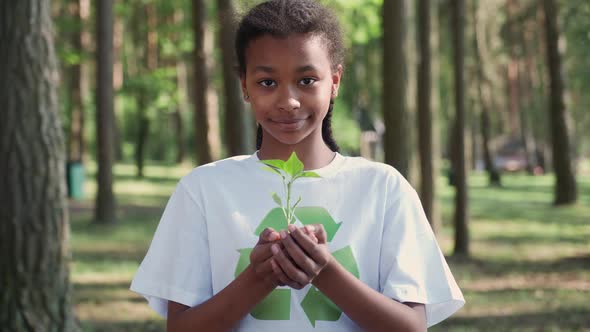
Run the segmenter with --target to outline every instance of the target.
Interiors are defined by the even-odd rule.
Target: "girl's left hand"
[[[293,225],[289,225],[289,229],[290,233],[281,232],[281,241],[286,250],[273,251],[275,260],[279,266],[273,265],[276,274],[284,272],[289,278],[304,286],[311,282],[332,260],[332,256],[329,251],[327,245],[327,235],[322,224],[307,226],[302,228],[298,228]],[[284,251],[288,253],[288,255]]]

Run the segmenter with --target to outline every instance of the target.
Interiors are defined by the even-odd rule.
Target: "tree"
[[[90,4],[88,0],[75,0],[69,3],[70,14],[74,20],[77,32],[71,34],[71,42],[75,52],[79,54],[77,61],[70,66],[70,71],[69,75],[70,79],[69,86],[71,93],[71,100],[68,151],[68,161],[81,162],[83,158],[85,150],[84,127],[84,102],[88,93],[88,74],[86,66],[84,64],[84,52],[88,45],[88,32],[84,27],[84,23],[88,20]]]
[[[239,82],[235,69],[237,63],[234,50],[235,25],[233,20],[234,14],[234,9],[231,0],[217,0],[217,10],[220,27],[220,45],[222,57],[222,61],[224,88],[225,94],[224,99],[225,103],[225,132],[227,151],[230,155],[234,155],[249,154],[251,146],[256,136],[252,132],[251,117],[247,116],[241,94]]]
[[[403,175],[407,178],[409,170],[409,132],[408,128],[406,96],[407,74],[405,69],[407,64],[404,49],[406,30],[406,0],[384,1],[382,9],[383,39],[383,117],[385,125],[384,143],[385,149],[385,162],[393,166]]]
[[[97,2],[97,56],[96,60],[97,66],[97,96],[96,100],[97,106],[96,112],[97,156],[98,169],[97,174],[97,192],[95,210],[95,223],[111,223],[115,221],[115,200],[112,187],[113,179],[112,171],[114,155],[113,147],[114,143],[113,82],[113,21],[112,0],[103,0]]]
[[[474,58],[476,75],[477,95],[480,107],[480,121],[482,141],[482,148],[485,168],[488,173],[489,185],[494,186],[501,186],[501,180],[500,174],[494,164],[490,144],[491,135],[490,134],[490,113],[489,109],[490,105],[489,101],[490,93],[485,94],[484,90],[487,85],[489,91],[491,85],[486,76],[481,54],[480,41],[485,34],[478,31],[479,23],[477,6],[473,3],[472,8],[472,14],[473,38]]]
[[[549,70],[550,89],[549,112],[551,131],[551,141],[552,147],[553,163],[556,179],[554,204],[558,205],[574,203],[577,199],[577,195],[576,184],[570,161],[570,147],[566,122],[566,111],[563,97],[564,89],[564,85],[561,74],[561,60],[558,47],[559,31],[557,22],[558,8],[555,0],[544,0],[543,5],[546,22],[545,26],[546,40],[547,62]]]
[[[2,42],[0,49],[0,102],[3,106],[0,116],[0,190],[0,249],[2,253],[0,276],[2,291],[0,298],[0,325],[4,331],[27,331],[31,330],[68,331],[76,330],[75,319],[71,306],[71,287],[69,281],[68,215],[66,206],[64,178],[65,146],[58,114],[57,89],[58,71],[54,48],[53,35],[49,1],[3,1],[0,5],[0,38]]]
[[[208,120],[208,98],[207,89],[209,82],[208,77],[207,58],[205,52],[205,42],[206,16],[207,12],[204,0],[193,0],[192,4],[194,41],[195,41],[194,50],[195,99],[194,112],[194,125],[195,145],[197,162],[202,165],[212,161],[211,153],[208,142],[208,135],[209,131]]]
[[[468,206],[467,197],[467,169],[465,163],[465,140],[464,136],[465,122],[464,95],[465,97],[464,62],[464,37],[463,33],[465,24],[465,5],[464,0],[451,1],[452,23],[452,34],[454,73],[456,114],[454,128],[454,140],[450,143],[454,145],[454,151],[452,161],[455,177],[455,189],[456,187],[455,202],[454,222],[455,230],[455,244],[454,253],[461,255],[469,255],[469,249],[468,218],[467,213]]]
[[[418,52],[419,56],[417,80],[417,101],[418,143],[420,159],[420,194],[422,203],[427,217],[434,231],[436,231],[438,226],[434,219],[435,183],[436,169],[433,164],[436,157],[433,147],[432,94],[431,46],[430,48],[431,28],[431,12],[430,1],[426,0],[419,0],[417,13],[418,25]]]

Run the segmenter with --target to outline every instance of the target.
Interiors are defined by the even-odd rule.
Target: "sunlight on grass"
[[[453,317],[429,330],[434,331],[581,331],[590,326],[590,202],[590,176],[578,178],[580,196],[579,203],[573,206],[556,208],[552,206],[554,180],[552,176],[531,177],[523,174],[504,175],[502,188],[488,188],[485,174],[473,173],[469,183],[469,211],[470,217],[471,258],[452,257],[453,245],[452,221],[454,189],[448,185],[444,177],[438,178],[443,227],[437,237],[443,251],[448,257],[449,264],[467,300],[466,306]],[[150,309],[144,299],[128,290],[132,278],[148,247],[167,200],[180,177],[190,172],[191,167],[146,166],[145,179],[136,179],[134,165],[117,165],[115,190],[118,202],[118,222],[114,225],[92,225],[92,194],[78,202],[70,202],[73,253],[72,278],[77,313],[85,331],[164,331],[164,321]],[[96,187],[89,177],[86,186],[87,193],[93,192]],[[94,168],[91,164],[89,174],[93,174]]]

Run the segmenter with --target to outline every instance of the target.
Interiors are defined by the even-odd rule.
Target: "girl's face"
[[[257,122],[263,129],[263,147],[273,149],[288,145],[303,144],[310,147],[316,144],[324,144],[321,134],[322,122],[328,111],[330,100],[337,95],[342,69],[341,65],[333,72],[326,44],[321,37],[307,34],[295,34],[282,39],[266,35],[252,41],[246,50],[246,74],[241,77],[242,88],[245,96],[250,96],[245,100],[251,104]]]

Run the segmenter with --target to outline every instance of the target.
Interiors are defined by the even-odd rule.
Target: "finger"
[[[312,259],[315,263],[320,261],[321,259],[319,250],[318,245],[311,237],[303,233],[302,229],[297,229],[290,232],[290,236],[294,238],[297,243],[304,251],[308,257]],[[281,241],[285,243],[285,240]],[[287,246],[287,244],[284,245]],[[310,233],[313,234],[315,233]]]
[[[258,244],[268,243],[271,242],[276,241],[280,239],[280,237],[279,233],[274,230],[273,228],[269,227],[263,230],[260,234]]]
[[[275,258],[271,258],[270,261],[273,272],[273,276],[277,281],[277,282],[280,286],[284,286],[286,285],[293,288],[297,289],[301,289],[303,286],[296,282],[288,278],[284,272],[278,264],[274,259]]]
[[[267,243],[269,244],[259,244],[255,246],[250,255],[250,262],[258,264],[272,257],[273,253],[272,254],[271,247],[272,243]]]
[[[310,225],[314,228],[313,232],[320,244],[324,244],[327,243],[327,234],[322,224],[316,224],[314,225]]]
[[[303,228],[303,232],[307,235],[316,243],[318,243],[319,242],[313,231],[315,230],[315,227],[312,225],[307,225]]]
[[[284,245],[289,255],[294,261],[297,266],[307,274],[310,278],[315,276],[316,265],[317,265],[304,249],[297,243],[293,236],[296,233],[308,243],[306,243],[309,247],[313,248],[314,246],[312,241],[309,237],[304,235],[301,230],[291,225],[290,224],[289,229],[292,232],[281,241]]]
[[[306,273],[305,273],[291,262],[284,252],[285,251],[278,250],[278,246],[274,245],[272,246],[274,255],[273,257],[287,277],[292,280],[302,285],[309,283],[309,278]]]
[[[255,271],[258,275],[263,276],[272,275],[274,271],[273,271],[271,263],[271,257],[263,262],[255,265]]]

